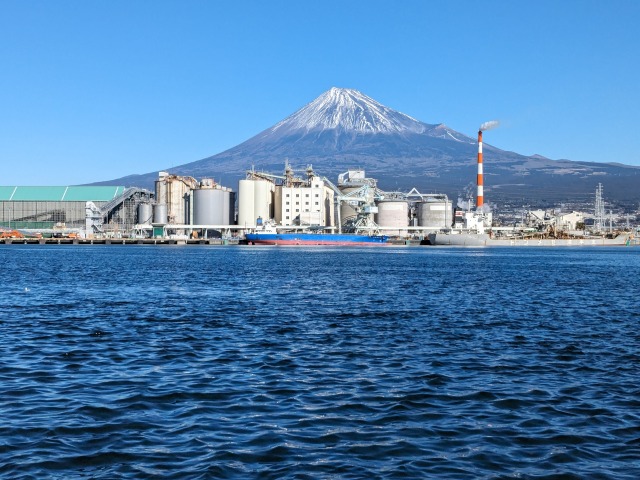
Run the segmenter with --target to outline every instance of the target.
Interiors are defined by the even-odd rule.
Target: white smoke
[[[482,131],[486,131],[495,128],[499,126],[499,121],[495,120],[491,121],[485,122],[484,123],[480,125],[479,130]]]
[[[468,200],[463,199],[462,197],[458,197],[457,202],[457,207],[465,211],[472,210],[475,205],[474,201],[470,196]],[[492,213],[492,206],[488,203],[484,203],[478,210],[483,213]]]
[[[464,198],[458,197],[457,202],[457,207],[463,210],[469,210],[472,206],[471,202],[463,199]]]

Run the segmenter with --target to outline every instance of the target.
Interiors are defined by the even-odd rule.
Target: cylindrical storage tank
[[[255,191],[254,187],[255,181],[246,179],[239,181],[239,186],[238,193],[239,197],[238,204],[238,226],[254,225],[257,217],[254,213],[255,199]]]
[[[229,193],[230,197],[229,198],[229,213],[228,211],[230,225],[231,224],[236,224],[236,206],[237,196],[236,192],[234,192],[230,190]]]
[[[193,192],[193,223],[196,225],[220,225],[224,224],[223,219],[224,206],[223,199],[223,192],[219,189],[204,188],[206,189],[198,189]]]
[[[215,189],[214,192],[213,203],[212,207],[213,213],[213,217],[217,225],[227,225],[228,223],[226,215],[225,204],[224,200],[226,193],[223,189]]]
[[[438,200],[433,201],[426,201],[418,203],[418,210],[417,214],[418,218],[418,223],[421,227],[437,229],[451,227],[452,219],[452,205],[450,201]]]
[[[254,214],[253,223],[255,224],[257,218],[260,217],[264,220],[271,218],[272,190],[272,183],[264,180],[254,180],[255,187],[254,208]]]
[[[353,206],[349,205],[347,201],[342,201],[340,204],[340,220],[343,225],[348,219],[356,217],[357,213]],[[344,187],[340,188],[342,195],[346,195],[357,190],[362,187],[358,186],[353,187]]]
[[[222,219],[225,225],[229,225],[233,223],[230,218],[229,214],[230,208],[230,196],[231,192],[227,189],[224,189],[222,198],[223,202],[222,215]]]
[[[148,225],[152,223],[153,216],[153,212],[152,205],[147,203],[140,203],[137,207],[137,223],[143,225]]]
[[[152,208],[153,212],[153,224],[163,225],[167,223],[167,204],[154,204]]]
[[[398,230],[389,231],[390,234],[399,234],[401,229],[406,229],[409,221],[409,207],[406,201],[397,200],[379,201],[378,204],[378,212],[375,216],[375,222],[381,227],[387,227],[398,228]]]
[[[165,203],[167,199],[167,183],[162,176],[161,178],[155,181],[155,200],[161,203]]]

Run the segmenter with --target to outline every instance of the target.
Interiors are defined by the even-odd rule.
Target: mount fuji
[[[368,177],[378,178],[378,186],[384,190],[408,190],[413,187],[424,193],[441,192],[455,198],[474,185],[476,172],[477,145],[476,139],[455,131],[444,124],[428,124],[396,111],[353,89],[332,88],[283,120],[237,146],[216,155],[168,169],[172,173],[200,178],[209,177],[233,188],[252,166],[257,170],[278,174],[283,171],[286,159],[301,175],[306,166],[312,164],[315,171],[335,181],[338,174],[352,168],[363,168]],[[490,202],[533,202],[590,201],[598,183],[603,183],[609,200],[635,202],[639,200],[640,168],[618,164],[552,160],[538,155],[525,156],[497,148],[484,143],[485,198]],[[120,184],[150,187],[157,176],[157,171],[147,174],[129,176],[99,184]]]

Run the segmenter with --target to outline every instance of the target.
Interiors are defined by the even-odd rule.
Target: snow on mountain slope
[[[272,173],[280,173],[286,160],[296,168],[304,168],[310,164],[318,171],[332,179],[349,168],[363,168],[382,185],[395,189],[418,187],[422,191],[455,193],[475,181],[477,169],[477,144],[475,139],[451,129],[444,124],[428,124],[385,106],[356,90],[332,88],[302,108],[278,123],[228,150],[200,160],[172,167],[170,172],[200,178],[208,177],[230,186],[244,175],[249,167]],[[527,197],[564,198],[568,195],[591,197],[596,184],[606,176],[608,189],[636,199],[640,168],[592,163],[550,160],[539,156],[528,157],[484,143],[486,191],[495,199],[499,195],[508,200]],[[116,184],[152,186],[158,172],[118,179]]]
[[[407,115],[389,108],[356,90],[333,87],[299,110],[264,132],[260,136],[270,136],[275,134],[279,136],[320,131],[334,130],[343,133],[380,134],[426,134],[430,136],[445,138],[447,135],[455,140],[466,141],[472,140],[442,125],[430,125],[419,121]]]

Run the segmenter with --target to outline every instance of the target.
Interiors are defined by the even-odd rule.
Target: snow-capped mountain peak
[[[432,127],[409,116],[389,108],[356,90],[333,87],[302,108],[271,128],[270,131],[280,133],[297,131],[332,130],[359,133],[424,133]]]

